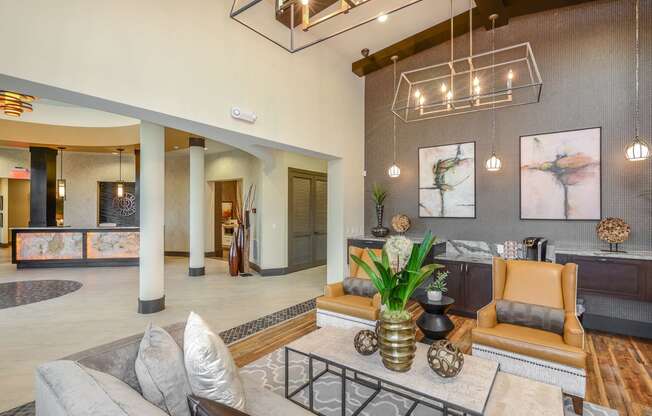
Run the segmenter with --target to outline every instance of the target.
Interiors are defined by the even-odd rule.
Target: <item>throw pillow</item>
[[[190,408],[191,416],[248,416],[247,414],[218,402],[192,395],[191,394],[188,398],[188,405]]]
[[[350,295],[354,295],[368,297],[373,297],[377,292],[377,290],[370,279],[351,277],[346,277],[343,282],[343,289],[345,294]]]
[[[497,321],[500,323],[506,323],[524,326],[536,329],[539,329],[563,335],[563,331],[565,315],[563,309],[553,308],[544,306],[504,300],[496,300],[496,307]]]
[[[244,388],[234,361],[227,347],[219,336],[212,331],[199,315],[191,312],[187,321],[184,333],[184,361],[193,394],[222,403],[241,411],[245,411],[245,397]]]
[[[162,328],[149,324],[141,341],[135,364],[135,370],[143,395],[146,399],[172,416],[189,416],[190,414],[187,402],[187,396],[192,393],[185,368],[183,352],[172,337]]]

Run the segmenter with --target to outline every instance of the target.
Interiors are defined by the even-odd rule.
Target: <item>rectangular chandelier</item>
[[[396,89],[392,106],[392,112],[405,122],[411,122],[506,107],[515,106],[539,102],[542,88],[542,80],[529,42],[511,46],[409,71],[402,72]]]
[[[233,0],[230,16],[243,25],[289,52],[294,53],[374,21],[385,21],[390,15],[424,0]]]

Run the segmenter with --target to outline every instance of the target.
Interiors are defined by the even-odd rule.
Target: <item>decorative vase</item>
[[[437,302],[442,300],[443,294],[441,291],[437,291],[429,290],[427,292],[427,297],[429,301]]]
[[[377,222],[377,226],[371,229],[372,234],[376,237],[384,237],[388,235],[389,229],[383,226],[384,205],[376,205]]]
[[[238,249],[237,244],[239,229],[237,227],[234,231],[234,233],[231,244],[229,250],[228,256],[229,272],[231,276],[239,276],[239,268],[240,258]]]
[[[415,356],[416,346],[416,332],[415,325],[411,317],[404,319],[389,319],[382,316],[378,330],[378,340],[380,353],[384,366],[390,370],[400,372],[405,372],[410,369]]]
[[[233,238],[236,243],[236,246],[238,254],[238,269],[240,273],[244,273],[244,253],[246,250],[244,249],[245,243],[245,230],[243,224],[239,224],[237,228],[237,234]]]

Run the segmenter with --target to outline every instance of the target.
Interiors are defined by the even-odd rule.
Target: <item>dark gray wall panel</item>
[[[390,110],[392,95],[392,68],[388,67],[367,76],[365,85],[366,161],[366,179],[365,224],[367,230],[375,224],[375,211],[369,198],[372,183],[384,183],[390,192],[386,202],[386,224],[395,213],[406,213],[414,221],[411,232],[420,233],[429,228],[439,236],[455,239],[487,240],[497,242],[534,235],[546,236],[559,244],[586,247],[600,246],[600,242],[595,235],[596,222],[564,221],[519,221],[519,182],[518,157],[519,135],[602,126],[602,156],[603,216],[623,217],[632,227],[633,233],[624,248],[652,248],[652,202],[640,194],[652,187],[652,161],[634,163],[625,161],[623,150],[634,135],[634,1],[603,0],[512,19],[509,24],[496,30],[496,48],[527,41],[531,42],[544,82],[541,103],[497,110],[497,152],[505,165],[501,172],[491,173],[484,170],[484,160],[491,154],[491,111],[407,124],[398,121],[398,162],[401,169],[400,179],[390,179],[386,172],[392,161],[392,118]],[[418,219],[417,150],[420,147],[476,140],[477,170],[477,219]],[[641,5],[641,118],[643,135],[650,139],[652,116],[651,104],[652,74],[652,1],[642,0]],[[449,44],[443,44],[398,63],[398,72],[448,60]],[[477,52],[490,49],[490,33],[481,29],[474,31],[474,47]],[[456,39],[456,57],[468,54],[468,35]]]

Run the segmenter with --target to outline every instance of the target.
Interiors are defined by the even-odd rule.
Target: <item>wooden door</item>
[[[299,170],[290,168],[288,176],[289,180],[288,187],[289,196],[288,207],[288,271],[300,270],[325,264],[326,260],[327,234],[327,182],[326,175],[322,173]]]

